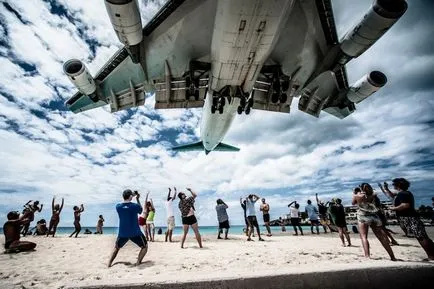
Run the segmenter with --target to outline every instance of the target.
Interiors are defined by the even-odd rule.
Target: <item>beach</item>
[[[337,233],[329,234],[311,235],[307,229],[304,236],[293,236],[291,232],[265,237],[265,241],[246,242],[243,235],[230,235],[230,240],[217,240],[215,236],[204,236],[204,248],[200,249],[192,235],[188,237],[185,250],[180,248],[179,236],[175,236],[176,243],[164,243],[164,235],[156,235],[156,241],[149,243],[149,250],[141,266],[134,266],[139,249],[130,241],[119,253],[112,268],[107,268],[107,262],[114,245],[115,235],[81,235],[76,239],[64,235],[53,238],[39,237],[28,237],[22,239],[37,242],[37,251],[17,254],[0,254],[0,288],[78,288],[84,286],[98,286],[108,285],[180,282],[211,280],[218,278],[242,278],[300,273],[336,271],[349,269],[420,266],[428,266],[434,270],[434,262],[422,262],[426,255],[415,239],[405,238],[402,234],[396,235],[400,246],[393,246],[396,257],[403,261],[391,262],[386,252],[370,231],[371,259],[365,260],[358,234],[351,233],[353,247],[342,247]],[[427,229],[432,239],[434,231],[432,227]]]

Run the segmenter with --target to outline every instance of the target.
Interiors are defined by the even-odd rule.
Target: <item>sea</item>
[[[218,226],[199,226],[199,230],[202,235],[216,235],[218,231]],[[74,227],[58,227],[56,234],[61,235],[69,235],[74,231]],[[231,225],[229,232],[229,234],[243,234],[244,226],[240,225]],[[116,235],[118,232],[118,227],[103,227],[103,233],[107,235]],[[173,234],[180,235],[183,231],[182,227],[175,227]],[[83,226],[80,234],[84,233],[85,229],[89,229],[93,234],[95,231],[95,227],[87,227]],[[281,231],[281,226],[272,226],[271,231],[276,233]],[[158,227],[156,225],[155,230],[156,235],[159,228],[161,228],[163,235],[166,230],[166,227]],[[293,230],[292,226],[286,226],[286,232],[292,232]],[[260,228],[261,233],[266,234],[266,229],[263,225]],[[307,232],[310,230],[310,226],[304,226],[302,230]],[[192,229],[190,228],[188,233],[193,233]],[[3,231],[0,227],[0,233],[3,234]],[[320,226],[320,232],[322,232],[322,228]]]

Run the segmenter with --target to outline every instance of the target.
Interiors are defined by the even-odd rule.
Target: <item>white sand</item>
[[[109,256],[114,245],[115,236],[82,235],[77,239],[60,236],[54,238],[36,237],[24,238],[39,244],[34,252],[15,254],[0,254],[0,288],[60,288],[87,285],[186,281],[236,277],[244,277],[283,274],[287,273],[335,270],[353,268],[421,265],[434,266],[431,262],[420,262],[427,257],[415,239],[403,238],[401,234],[396,237],[401,246],[393,246],[396,257],[404,261],[392,263],[379,242],[370,231],[371,253],[373,259],[367,261],[363,256],[363,252],[358,235],[351,234],[354,247],[342,248],[337,234],[294,236],[289,233],[279,236],[265,237],[266,242],[246,242],[244,236],[231,236],[231,240],[216,240],[214,236],[204,238],[204,249],[199,249],[194,238],[190,235],[186,244],[187,249],[180,249],[179,236],[175,238],[178,242],[174,243],[164,243],[163,236],[157,236],[155,243],[150,243],[148,253],[142,265],[137,267],[133,266],[140,249],[130,242],[120,251],[113,267],[109,269],[106,267]]]

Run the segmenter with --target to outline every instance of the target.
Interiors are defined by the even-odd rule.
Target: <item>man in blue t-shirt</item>
[[[310,200],[307,201],[308,205],[305,207],[305,211],[308,215],[311,225],[311,233],[314,234],[313,227],[314,226],[316,226],[316,230],[318,235],[319,233],[319,227],[318,212],[317,208],[314,206]]]
[[[118,236],[115,244],[115,248],[108,264],[108,268],[112,266],[112,263],[116,257],[120,249],[130,240],[137,244],[141,249],[139,253],[138,258],[136,265],[140,265],[142,261],[147,252],[147,242],[145,237],[141,231],[138,222],[138,215],[142,213],[142,207],[139,200],[140,195],[135,190],[134,194],[131,190],[128,189],[123,192],[123,197],[124,201],[116,205],[116,209],[119,216],[119,227]],[[131,202],[134,196],[136,197],[137,204]]]

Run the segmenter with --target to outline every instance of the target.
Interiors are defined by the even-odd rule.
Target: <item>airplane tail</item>
[[[210,151],[206,150],[204,146],[202,141],[194,143],[173,147],[172,150],[177,151],[185,152],[186,151],[205,151],[206,155],[210,153]],[[221,143],[212,151],[232,151],[232,152],[241,150],[238,148],[227,144]]]

